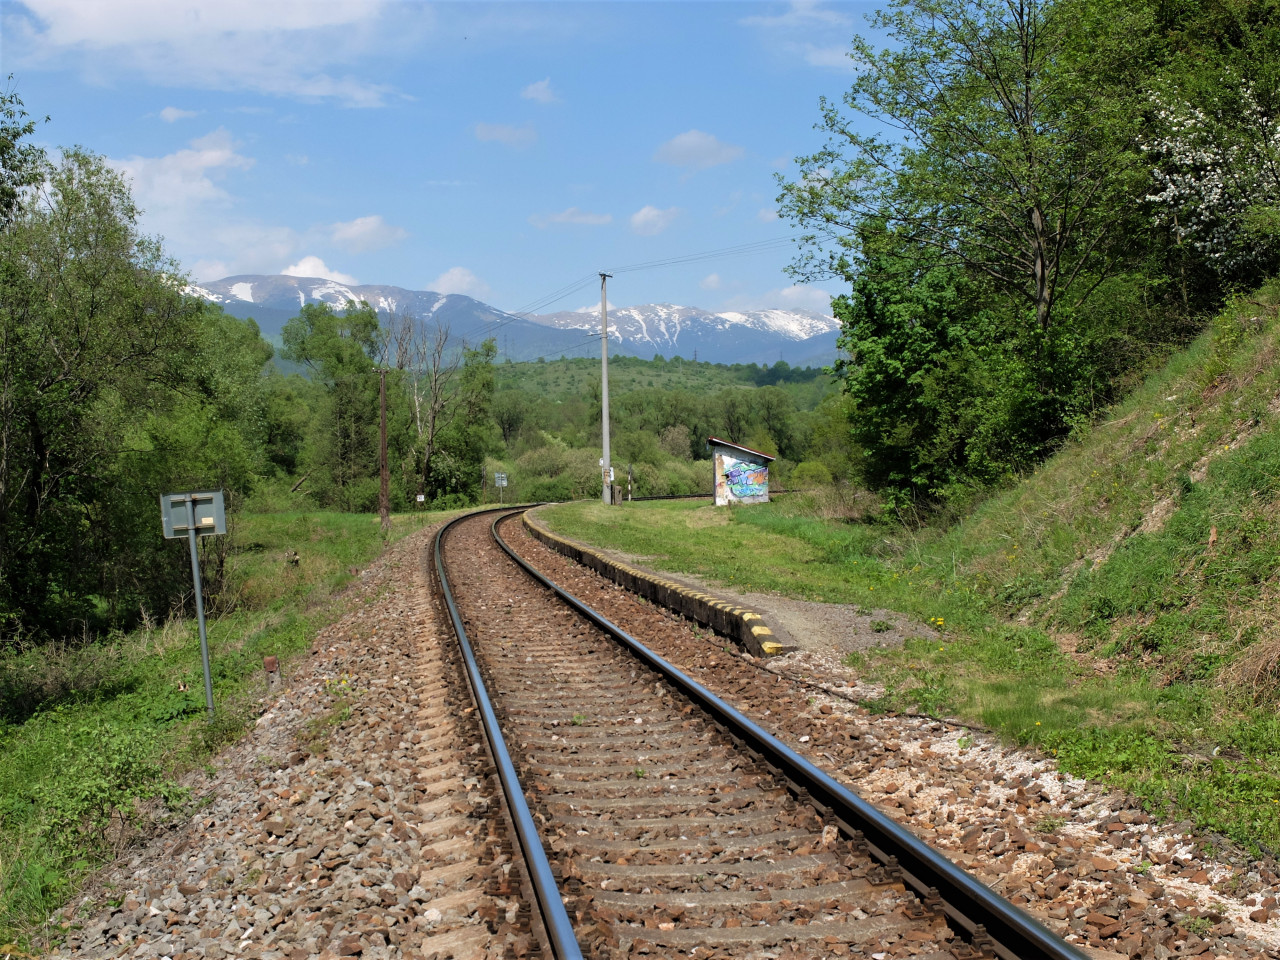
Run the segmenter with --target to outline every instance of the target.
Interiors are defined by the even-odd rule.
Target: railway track
[[[547,955],[562,960],[640,956],[810,958],[851,956],[956,958],[991,957],[1078,960],[1085,956],[1001,899],[760,728],[582,604],[558,595],[502,542],[517,514],[467,516],[441,530],[434,551],[437,583],[455,623],[471,683],[526,866],[534,925],[541,928]]]

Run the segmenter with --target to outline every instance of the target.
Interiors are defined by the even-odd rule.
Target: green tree
[[[716,394],[715,403],[720,425],[723,429],[723,438],[738,444],[745,442],[747,434],[756,421],[751,392],[741,388],[728,388]]]
[[[1160,67],[1149,80],[1150,114],[1143,142],[1151,160],[1154,182],[1150,197],[1157,224],[1171,231],[1177,243],[1192,247],[1217,275],[1232,283],[1254,286],[1280,266],[1280,66],[1280,4],[1275,0],[1243,0],[1237,3],[1184,3],[1155,4],[1156,29],[1169,40]]]
[[[324,401],[323,387],[310,381],[298,374],[284,375],[276,370],[270,370],[264,377],[262,388],[264,396],[265,450],[269,465],[277,475],[285,477],[302,473],[303,455],[313,410]]]
[[[491,416],[495,384],[494,363],[497,353],[495,339],[489,338],[476,348],[463,350],[463,361],[457,380],[457,389],[449,404],[453,407],[448,426],[439,437],[439,451],[431,462],[429,475],[424,478],[427,496],[434,501],[473,502],[478,496],[486,455],[499,449],[498,432]]]
[[[71,149],[56,166],[44,164],[36,187],[0,234],[0,636],[65,634],[75,621],[88,628],[137,616],[139,605],[162,610],[186,589],[181,565],[163,562],[156,497],[167,490],[225,483],[234,492],[244,490],[258,467],[256,384],[269,349],[253,328],[183,295],[184,280],[156,241],[139,234],[136,208],[123,181],[100,157]]]
[[[776,386],[766,386],[758,389],[754,398],[760,424],[767,432],[780,454],[789,459],[795,459],[800,453],[795,423],[795,404],[792,398],[787,392]]]
[[[0,229],[6,228],[18,214],[22,192],[38,183],[45,166],[45,153],[37,146],[25,141],[36,130],[36,122],[28,119],[21,100],[13,90],[13,74],[7,77],[8,89],[0,93]]]
[[[524,391],[516,390],[506,390],[495,395],[493,403],[493,417],[502,434],[503,442],[509,445],[514,440],[525,420],[527,414],[533,403],[533,397]]]
[[[843,108],[874,120],[871,130],[823,97],[821,127],[831,136],[825,149],[798,160],[802,175],[792,183],[780,178],[782,214],[811,232],[792,270],[802,278],[833,274],[852,281],[887,245],[896,256],[916,255],[979,275],[1027,309],[1030,331],[1020,339],[1034,351],[1042,391],[1054,390],[1053,327],[1064,295],[1075,309],[1118,267],[1117,242],[1141,174],[1130,132],[1137,115],[1137,98],[1092,90],[1074,52],[1084,34],[1099,57],[1116,55],[1107,40],[1124,25],[1101,29],[1103,12],[1091,3],[1041,0],[898,0],[871,21],[890,36],[878,49],[867,38],[854,38],[852,56],[859,68],[858,78],[843,98]]]
[[[377,498],[379,401],[376,362],[383,342],[376,312],[366,303],[355,304],[349,301],[341,314],[326,303],[305,304],[282,330],[285,358],[306,365],[325,389],[325,397],[313,419],[304,458],[318,498],[346,510],[371,510]]]

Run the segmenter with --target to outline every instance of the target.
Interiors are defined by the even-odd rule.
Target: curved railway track
[[[518,510],[465,516],[441,530],[434,547],[436,583],[454,622],[468,676],[522,852],[547,955],[561,960],[639,956],[765,958],[880,957],[1081,959],[1086,956],[1001,899],[742,715],[581,603],[538,576],[501,538]]]

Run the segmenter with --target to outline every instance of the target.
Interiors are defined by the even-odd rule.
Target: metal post
[[[202,597],[202,585],[199,568],[193,498],[188,495],[185,501],[187,520],[187,528],[193,575],[203,669],[206,703],[209,719],[214,719],[214,706],[206,626]]]
[[[610,478],[611,467],[610,460],[610,440],[608,374],[608,334],[606,281],[611,275],[600,273],[601,281],[602,356],[602,434],[603,446],[602,469],[602,502],[607,505],[612,502],[612,494]]]

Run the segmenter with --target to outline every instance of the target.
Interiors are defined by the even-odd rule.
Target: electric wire
[[[619,266],[603,272],[613,275],[644,271],[685,264],[757,255],[781,249],[801,239],[800,234],[738,244],[732,246]],[[588,274],[529,302],[512,311],[508,311],[499,319],[487,321],[481,328],[480,339],[487,339],[500,329],[518,320],[529,320],[540,311],[571,296],[594,283],[600,274]],[[580,348],[585,344],[574,344],[560,351],[561,355]],[[534,362],[538,359],[546,359],[550,354],[530,360],[522,360],[518,362]]]
[[[699,252],[624,265],[604,271],[615,275],[649,270],[689,263],[695,263],[768,253],[790,245],[799,239],[799,234],[745,243]],[[513,311],[508,312],[502,319],[488,322],[483,329],[485,337],[518,319],[528,320],[539,311],[574,294],[595,282],[599,274],[588,274],[528,303]]]

